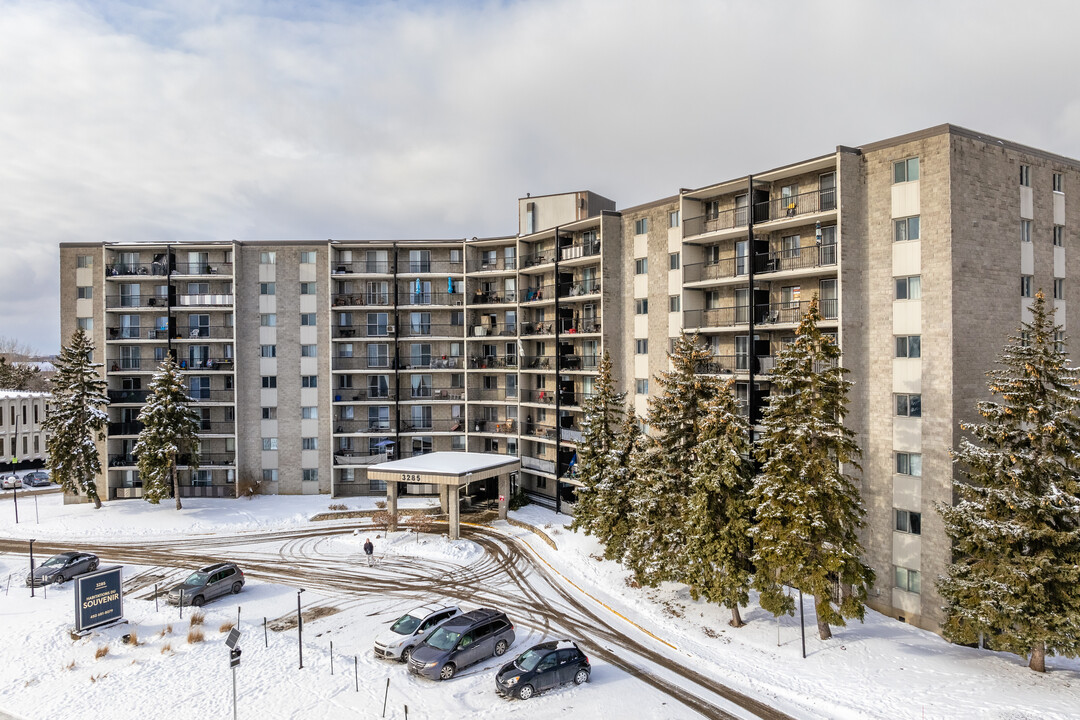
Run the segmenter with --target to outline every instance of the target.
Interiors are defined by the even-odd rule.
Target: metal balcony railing
[[[522,424],[522,436],[551,440],[556,440],[556,426],[536,423],[531,421],[527,418]]]
[[[554,405],[555,401],[555,394],[554,390],[544,389],[526,389],[521,391],[521,402],[526,403],[548,405]]]
[[[416,261],[405,258],[398,259],[397,269],[398,275],[431,273],[444,274],[464,274],[464,264],[459,261],[454,262],[437,260],[423,261]]]
[[[396,398],[397,394],[394,388],[377,389],[373,390],[369,388],[347,388],[341,387],[334,390],[334,402],[381,402],[385,403],[392,402]]]
[[[455,323],[445,323],[415,322],[410,320],[406,314],[401,323],[397,327],[397,337],[443,337],[462,338],[465,334],[465,326]]]
[[[469,302],[472,305],[515,303],[517,296],[516,290],[491,291],[487,292],[478,290],[469,297]]]
[[[471,369],[485,369],[514,368],[518,366],[518,357],[515,355],[496,355],[482,356],[478,355],[469,357],[469,363],[468,367]]]
[[[177,328],[176,333],[173,338],[175,340],[197,340],[209,338],[225,339],[229,339],[233,338],[234,330],[234,326],[219,325],[201,326],[199,327],[181,326]],[[158,330],[158,337],[161,338],[161,330]]]
[[[144,390],[107,390],[107,395],[111,403],[120,404],[141,404],[145,402],[150,391]]]
[[[521,257],[521,267],[525,269],[554,262],[554,249],[548,248],[533,253],[523,254]]]
[[[553,367],[554,361],[554,355],[547,354],[545,355],[525,355],[521,357],[520,366],[522,369],[545,370]]]
[[[231,294],[218,294],[208,293],[206,294],[181,294],[176,297],[176,305],[179,307],[212,307],[231,308],[234,303],[234,296]]]
[[[802,193],[792,196],[775,198],[754,204],[754,223],[761,223],[822,212],[832,211],[836,209],[836,188],[829,188]],[[748,217],[747,206],[742,206],[711,214],[684,219],[684,237],[690,237],[707,233],[746,226]]]
[[[230,452],[224,452],[218,453],[206,452],[208,453],[190,454],[182,454],[177,456],[177,467],[187,467],[192,465],[193,461],[197,461],[200,468],[205,468],[209,466],[231,466],[235,465],[235,454]]]
[[[747,354],[736,354],[732,355],[713,355],[699,363],[695,368],[696,372],[703,374],[740,374],[749,372],[751,357]],[[754,369],[755,373],[767,374],[772,371],[775,359],[771,356],[757,356]]]
[[[401,433],[413,433],[460,432],[465,430],[465,420],[460,418],[456,419],[441,419],[421,420],[414,417],[404,418],[399,420],[399,428]]]
[[[167,297],[152,295],[106,295],[106,309],[119,308],[154,308],[165,309],[168,305],[168,301]]]
[[[479,417],[481,418],[474,418],[469,421],[469,429],[473,432],[501,434],[517,434],[518,430],[518,424],[516,420],[510,419],[491,419]]]
[[[600,255],[600,244],[599,240],[583,243],[576,243],[561,246],[559,254],[561,261],[571,260],[583,257],[591,257]]]
[[[394,365],[393,358],[389,356],[336,356],[331,358],[331,365],[333,370],[357,370],[372,369],[385,370],[392,369]]]
[[[200,421],[199,428],[199,434],[212,435],[231,435],[235,434],[235,423],[231,421]]]
[[[503,323],[483,323],[469,326],[469,336],[474,338],[487,337],[512,337],[517,335],[518,323],[509,324]]]
[[[520,324],[520,335],[524,336],[543,335],[550,335],[554,334],[554,324],[550,322],[539,322],[533,323],[528,322]]]
[[[743,305],[701,310],[684,311],[684,325],[685,329],[716,327],[728,327],[749,323],[749,305]],[[803,319],[809,307],[810,301],[787,301],[755,306],[755,325],[786,324],[797,324]],[[819,306],[823,320],[830,321],[837,319],[838,303],[836,299],[824,299],[819,301]]]
[[[162,262],[138,263],[130,263],[115,262],[106,265],[106,277],[118,277],[135,275],[156,276],[166,276],[168,271],[167,263]]]
[[[332,295],[332,306],[336,307],[345,306],[353,306],[357,307],[368,306],[389,306],[392,302],[392,294],[388,291],[386,292],[368,292],[346,293],[336,293]]]
[[[392,338],[396,336],[397,332],[397,328],[391,323],[385,324],[370,324],[363,323],[359,324],[335,324],[333,327],[332,337],[337,338]]]
[[[817,245],[755,255],[754,273],[764,274],[835,265],[837,257],[836,245]],[[692,263],[684,266],[684,281],[689,283],[711,280],[718,280],[746,276],[749,269],[749,261],[747,256],[727,256],[714,263]]]
[[[468,263],[468,270],[470,273],[475,272],[488,272],[512,270],[517,270],[517,264],[516,258],[507,258],[504,256],[500,256],[493,259],[486,260],[479,258]]]
[[[391,274],[394,270],[394,264],[392,260],[379,261],[374,260],[342,261],[338,260],[332,264],[332,274]]]
[[[373,454],[360,451],[347,451],[339,450],[334,453],[334,461],[335,465],[359,465],[363,466],[377,464],[388,461],[391,456],[387,453],[377,453]]]
[[[110,422],[108,425],[108,434],[111,436],[137,435],[142,431],[145,426],[144,423],[137,421],[129,422]]]
[[[587,280],[575,280],[573,283],[560,285],[558,292],[558,297],[563,298],[570,298],[583,297],[593,295],[598,295],[601,291],[601,285],[599,280],[593,279]]]
[[[367,419],[340,419],[334,421],[334,434],[369,434],[384,435],[393,434],[394,431],[391,422],[387,420],[382,421]]]
[[[192,403],[211,402],[234,402],[235,393],[233,389],[215,389],[207,390],[205,389],[193,390],[189,388],[186,392],[188,398]]]
[[[522,455],[520,459],[522,468],[530,470],[552,474],[555,472],[555,465],[554,461]]]
[[[555,284],[544,284],[542,285],[529,287],[519,290],[520,302],[525,303],[538,302],[546,300],[550,300],[554,298]]]

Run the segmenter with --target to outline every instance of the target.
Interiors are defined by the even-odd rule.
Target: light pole
[[[297,609],[298,631],[299,669],[303,669],[302,650],[302,631],[301,594],[306,590],[302,588],[297,591]]]
[[[35,539],[29,539],[30,555],[30,576],[31,596],[34,597],[35,595],[34,584],[34,579],[33,575],[34,571],[33,546]]]

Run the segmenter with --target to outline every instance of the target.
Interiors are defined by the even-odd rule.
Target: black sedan
[[[61,583],[71,579],[75,576],[96,570],[99,566],[99,560],[97,556],[89,553],[79,552],[67,552],[53,556],[34,569],[32,575],[28,575],[26,579],[27,586],[39,587],[46,584]]]
[[[589,681],[591,672],[589,660],[576,644],[570,640],[542,642],[520,654],[514,661],[503,666],[496,676],[496,690],[500,695],[517,697],[524,700],[539,692],[571,682],[579,685]]]

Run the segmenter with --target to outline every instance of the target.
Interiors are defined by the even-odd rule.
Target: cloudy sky
[[[1079,2],[859,2],[680,0],[561,0],[518,2],[346,2],[167,0],[160,2],[0,1],[0,336],[17,338],[46,353],[60,349],[57,270],[59,242],[224,239],[465,237],[515,233],[517,197],[591,188],[623,208],[738,175],[947,122],[1080,158]]]

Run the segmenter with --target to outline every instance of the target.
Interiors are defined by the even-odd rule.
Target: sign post
[[[233,698],[233,719],[237,720],[237,700],[236,677],[236,669],[239,665],[242,651],[238,644],[240,633],[235,627],[230,632],[225,642],[230,651],[230,666],[232,674]]]

